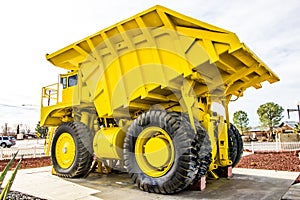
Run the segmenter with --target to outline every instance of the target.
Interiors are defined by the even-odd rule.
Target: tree
[[[7,135],[9,131],[8,123],[5,123],[4,126],[2,126],[3,135]]]
[[[300,133],[300,123],[296,123],[298,124],[295,124],[294,133]]]
[[[40,122],[38,122],[35,129],[36,132],[39,133],[41,138],[44,138],[48,130],[47,127],[41,126],[40,127]]]
[[[17,127],[16,131],[17,129],[17,134],[21,133],[20,132],[20,125],[18,123]]]
[[[265,127],[269,128],[271,134],[272,132],[273,134],[273,130],[276,125],[279,125],[280,122],[283,117],[282,112],[283,114],[284,109],[279,105],[273,102],[270,102],[260,105],[257,111],[258,116],[259,114],[259,119],[261,122],[263,127]]]
[[[249,121],[247,113],[241,110],[240,110],[236,112],[235,112],[233,116],[233,122],[242,133],[242,134],[249,129],[248,124],[249,126]]]

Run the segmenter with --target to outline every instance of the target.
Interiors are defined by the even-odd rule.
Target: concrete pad
[[[300,173],[298,172],[287,172],[267,170],[242,169],[236,168],[233,169],[233,177],[230,179],[222,178],[218,180],[207,180],[207,188],[203,191],[198,191],[186,190],[174,195],[162,195],[149,193],[141,191],[134,185],[126,173],[113,173],[108,175],[93,173],[88,178],[70,179],[63,179],[51,174],[51,167],[19,170],[14,183],[12,189],[32,195],[51,200],[84,200],[98,200],[103,199],[107,200],[120,199],[129,199],[127,200],[143,199],[148,200],[153,199],[168,200],[173,199],[177,200],[182,199],[254,199],[281,199],[282,196],[287,195],[290,186]],[[298,191],[298,186],[293,190]],[[285,199],[291,199],[290,195]]]
[[[230,179],[222,178],[218,180],[207,180],[207,188],[203,191],[198,191],[186,190],[174,195],[160,195],[143,192],[133,185],[127,174],[114,174],[106,175],[92,174],[87,178],[88,182],[81,179],[69,179],[69,181],[91,188],[100,190],[102,192],[93,195],[103,199],[110,200],[121,198],[124,199],[136,199],[142,196],[145,199],[155,199],[166,200],[173,199],[177,200],[182,199],[239,199],[280,199],[288,190],[290,186],[298,176],[300,172],[289,172],[266,170],[244,169],[237,169],[239,168],[233,170],[233,178]]]
[[[100,200],[97,198],[90,195],[100,191],[89,188],[70,182],[58,177],[51,174],[52,167],[43,167],[39,168],[27,169],[19,170],[16,177],[11,189],[17,191],[21,192],[42,198],[50,200],[67,200],[65,199],[72,200]],[[10,178],[10,173],[6,176]]]
[[[291,186],[287,192],[282,198],[282,200],[291,200],[291,199],[293,200],[300,199],[300,183],[296,184],[295,184]]]
[[[254,169],[238,168],[234,168],[233,171],[234,174],[241,174],[255,176],[266,177],[280,179],[292,180],[292,182],[297,178],[300,173],[300,172],[294,172],[280,171],[272,170]]]

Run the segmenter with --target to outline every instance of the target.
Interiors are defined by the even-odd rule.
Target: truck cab
[[[64,74],[60,74],[60,84],[62,88],[61,94],[62,96],[62,100],[61,98],[62,103],[71,102],[73,101],[74,90],[78,89],[77,88],[76,86],[78,85],[78,76],[77,72],[69,72],[71,73]]]
[[[72,109],[73,106],[78,104],[80,100],[79,101],[78,94],[78,71],[71,71],[65,74],[60,74],[58,82],[44,87],[42,88],[41,109],[41,116],[40,124],[42,125],[46,124],[52,126],[57,126],[66,120],[71,117]]]

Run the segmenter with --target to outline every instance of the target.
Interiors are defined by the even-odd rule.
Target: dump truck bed
[[[182,86],[182,78],[193,82],[193,94],[198,97],[204,96],[208,94],[229,98],[233,95],[241,96],[246,89],[250,87],[260,88],[262,82],[267,81],[271,83],[278,81],[279,79],[245,44],[241,43],[236,35],[231,32],[181,14],[161,6],[155,6],[147,10],[87,37],[51,54],[47,54],[46,58],[56,66],[70,70],[78,70],[90,93],[93,101],[100,116],[111,116],[114,110],[121,108],[140,109],[146,109],[157,103],[169,103],[176,102],[180,97],[172,95]]]

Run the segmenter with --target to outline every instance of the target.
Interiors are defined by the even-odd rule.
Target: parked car
[[[30,139],[37,138],[37,135],[32,133],[25,133],[24,135],[24,139]]]
[[[13,136],[8,136],[8,137],[16,143],[16,138]]]
[[[10,148],[10,147],[15,145],[16,143],[16,141],[14,137],[10,136],[0,136],[0,146],[4,148],[6,147]]]

